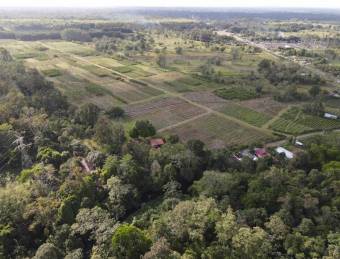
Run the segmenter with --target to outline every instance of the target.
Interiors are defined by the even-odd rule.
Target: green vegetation
[[[42,70],[42,72],[45,76],[50,77],[56,77],[61,75],[61,74],[60,70],[56,69],[50,69],[46,70]]]
[[[336,128],[340,128],[340,121],[338,120],[327,119],[320,117],[307,114],[300,109],[296,108],[292,108],[281,116],[281,117],[272,124],[271,128],[277,131],[283,132],[291,134],[299,134],[312,131],[324,130],[328,130]]]
[[[103,87],[98,85],[92,84],[90,84],[85,86],[86,91],[91,95],[102,96],[109,95],[113,94],[110,91]]]
[[[245,100],[252,99],[258,97],[258,95],[254,89],[251,89],[243,87],[238,87],[234,86],[236,87],[227,88],[217,89],[214,93],[220,97],[225,98],[223,99],[231,100],[235,99],[240,100]]]
[[[226,104],[223,108],[222,108],[218,110],[229,116],[234,117],[241,120],[246,122],[252,125],[260,127],[270,120],[270,116],[266,115],[267,114],[260,113],[245,107],[243,107],[239,105],[231,103]]]

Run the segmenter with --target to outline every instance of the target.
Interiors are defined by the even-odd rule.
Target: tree
[[[138,259],[150,249],[151,244],[151,240],[138,228],[132,225],[124,224],[117,228],[112,238],[112,249],[115,256],[119,259]]]
[[[238,48],[234,47],[233,49],[232,47],[231,53],[232,57],[232,61],[236,61],[240,59],[241,59],[241,57],[240,50]]]
[[[319,85],[313,85],[309,90],[309,94],[314,98],[318,95],[320,94],[320,90],[321,90]]]
[[[96,140],[103,146],[105,147],[108,152],[117,154],[121,153],[121,150],[124,143],[126,139],[125,136],[125,131],[122,125],[115,123],[111,121],[105,116],[101,116],[98,120],[94,128],[95,136]]]
[[[120,218],[133,209],[138,205],[139,197],[138,191],[130,184],[123,184],[119,178],[113,176],[109,180],[108,178],[106,188],[108,191],[108,198],[107,202],[110,210],[115,219],[119,219]]]
[[[62,162],[66,159],[68,154],[65,152],[61,153],[49,147],[44,147],[46,148],[40,148],[37,155],[37,159],[45,164],[52,164],[57,168],[59,167]]]
[[[165,238],[161,238],[158,240],[151,246],[150,251],[145,254],[142,259],[172,259],[179,258],[171,249],[169,244]]]
[[[53,258],[55,259],[64,258],[59,250],[59,249],[52,244],[48,243],[45,243],[39,247],[33,259],[49,259]]]
[[[118,226],[115,220],[111,218],[109,213],[105,210],[97,206],[90,209],[86,208],[80,209],[76,217],[75,222],[71,227],[71,236],[80,237],[88,242],[94,243],[97,248],[98,254],[101,258],[106,258],[110,257],[111,240],[114,233]]]
[[[123,110],[121,107],[115,106],[117,107],[113,107],[109,109],[106,113],[110,118],[114,119],[123,118],[125,114],[124,108]]]
[[[90,36],[90,34],[85,31],[78,29],[67,29],[63,31],[62,31],[61,35],[62,39],[69,41],[75,41],[88,42],[92,40]]]
[[[236,217],[232,209],[229,207],[226,214],[222,214],[220,220],[216,222],[216,230],[218,241],[222,244],[226,246],[230,245],[232,239],[236,234],[239,228],[239,227],[236,221]]]
[[[137,121],[131,130],[130,129],[129,135],[133,138],[144,137],[144,138],[152,136],[156,134],[156,130],[152,124],[149,121],[145,120],[147,121],[141,120],[143,121]]]
[[[203,196],[215,198],[216,200],[220,200],[225,196],[230,195],[235,190],[239,183],[238,179],[230,173],[224,173],[212,171],[205,171],[202,178],[194,182],[191,188],[192,192],[197,195],[201,195]]]
[[[97,121],[99,114],[100,110],[99,107],[91,103],[88,103],[83,105],[77,110],[76,117],[76,121],[79,123],[84,125],[93,127]]]
[[[167,65],[167,59],[165,55],[163,54],[162,54],[158,56],[156,62],[161,68],[165,68]]]
[[[11,55],[7,49],[1,47],[0,50],[0,61],[9,62],[13,61],[13,59]]]
[[[238,231],[236,235],[232,239],[232,245],[235,254],[237,258],[246,258],[257,259],[268,258],[271,252],[272,248],[270,241],[269,236],[263,229],[259,227],[251,228],[245,227],[241,227]]]
[[[183,48],[181,47],[176,47],[175,52],[176,50],[176,54],[181,55],[183,54]]]

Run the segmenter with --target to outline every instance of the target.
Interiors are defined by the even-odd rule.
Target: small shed
[[[274,150],[279,154],[284,154],[287,159],[292,159],[294,156],[294,154],[290,151],[282,147],[278,147]]]
[[[296,147],[297,146],[303,147],[304,145],[301,141],[297,140],[295,142]]]
[[[338,119],[338,116],[333,114],[327,113],[325,113],[324,116],[325,118],[330,119],[334,119],[334,120]]]
[[[165,142],[162,138],[155,138],[157,139],[152,139],[150,140],[150,144],[152,148],[159,148],[166,143]]]

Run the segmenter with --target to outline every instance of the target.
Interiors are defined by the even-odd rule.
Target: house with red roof
[[[165,142],[162,138],[154,138],[156,139],[151,139],[150,142],[151,147],[154,148],[159,148],[166,143]]]
[[[265,148],[256,148],[255,151],[255,156],[258,158],[264,158],[269,156],[269,154]]]

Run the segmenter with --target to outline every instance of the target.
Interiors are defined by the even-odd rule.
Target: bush
[[[137,121],[132,129],[130,130],[129,134],[132,138],[145,137],[143,138],[152,136],[156,134],[156,130],[152,124],[148,121]]]
[[[114,254],[117,258],[121,258],[138,259],[144,254],[148,251],[151,245],[151,240],[145,236],[143,232],[138,228],[134,226],[125,224],[117,228],[115,233],[112,238],[112,249]]]

